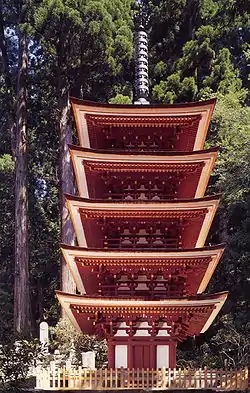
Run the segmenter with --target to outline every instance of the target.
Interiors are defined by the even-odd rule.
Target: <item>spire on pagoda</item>
[[[135,100],[134,104],[138,104],[145,105],[149,104],[148,98],[149,94],[149,90],[148,67],[148,37],[143,25],[140,24],[139,28],[135,35],[135,96],[136,100]]]
[[[148,66],[148,36],[146,31],[144,27],[143,14],[143,7],[141,2],[137,1],[138,8],[139,8],[135,23],[139,27],[137,27],[135,35],[135,84],[134,88],[135,94],[135,99],[134,104],[143,105],[148,105],[149,103],[148,96],[149,98],[149,89]]]

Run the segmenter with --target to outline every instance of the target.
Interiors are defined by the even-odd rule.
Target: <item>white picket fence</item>
[[[248,386],[248,369],[236,370],[221,370],[223,369],[211,370],[206,368],[202,369],[140,369],[93,369],[95,370],[84,369],[80,367],[72,369],[60,368],[52,370],[40,367],[37,369],[36,386],[37,389],[53,390],[84,390],[143,389],[159,390],[188,389],[236,390],[245,390]]]

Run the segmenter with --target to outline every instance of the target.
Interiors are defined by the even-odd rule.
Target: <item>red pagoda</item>
[[[207,236],[219,203],[220,196],[204,196],[211,172],[217,156],[217,148],[202,151],[216,100],[193,103],[170,105],[119,105],[99,104],[71,98],[81,147],[69,146],[80,196],[65,195],[78,242],[77,246],[62,245],[63,254],[75,280],[79,295],[57,292],[58,299],[74,325],[83,332],[98,335],[108,340],[108,368],[174,368],[176,364],[176,344],[191,336],[198,335],[206,331],[212,323],[226,300],[227,292],[208,295],[204,293],[222,254],[224,249],[223,245],[205,247]]]

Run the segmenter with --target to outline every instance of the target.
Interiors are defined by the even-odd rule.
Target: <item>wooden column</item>
[[[176,368],[176,347],[177,343],[174,341],[170,341],[169,344],[169,367],[173,369],[174,368]]]
[[[133,343],[131,338],[129,338],[127,342],[128,346],[128,362],[127,367],[129,368],[133,368],[134,366],[134,354]]]
[[[156,346],[154,341],[151,341],[150,346],[150,367],[155,369],[156,367]]]
[[[108,344],[107,342],[108,348],[108,368],[115,368],[115,342],[111,341],[113,340],[108,340]]]

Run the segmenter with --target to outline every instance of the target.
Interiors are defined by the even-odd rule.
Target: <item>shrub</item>
[[[31,367],[36,365],[36,362],[42,359],[43,356],[40,344],[38,340],[19,340],[12,343],[0,346],[0,380],[1,388],[5,391],[10,388],[15,389],[19,387],[21,383],[25,380]]]
[[[96,362],[96,367],[101,368],[107,365],[107,348],[106,341],[98,339],[96,336],[84,334],[76,330],[69,320],[65,318],[60,320],[55,327],[49,328],[53,339],[50,344],[50,349],[53,350],[58,349],[60,353],[61,357],[61,362],[65,363],[67,359],[71,356],[71,352],[73,349],[74,355],[73,363],[77,365],[81,364],[81,360],[82,358],[81,353],[84,352],[91,351],[95,352]]]

